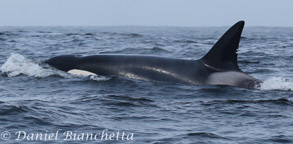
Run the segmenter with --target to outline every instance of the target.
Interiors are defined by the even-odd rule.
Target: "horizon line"
[[[232,25],[198,25],[185,25],[187,26],[181,25],[0,25],[0,27],[229,27],[234,24],[230,24]],[[281,25],[277,26],[263,25],[245,25],[245,27],[274,27],[279,28],[277,27],[284,28],[292,28],[293,26],[289,26]]]

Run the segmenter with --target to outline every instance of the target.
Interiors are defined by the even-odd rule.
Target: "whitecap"
[[[291,82],[281,77],[273,77],[271,78],[270,78],[264,81],[260,86],[260,90],[284,90],[289,91],[293,90],[293,82]]]
[[[42,67],[36,63],[20,54],[16,53],[12,53],[14,54],[11,54],[4,64],[1,66],[0,70],[9,77],[12,77],[17,76],[22,74],[34,77],[41,78],[47,77],[53,75],[58,75],[64,77],[65,77],[65,74],[63,74],[60,72],[50,69],[46,69]]]

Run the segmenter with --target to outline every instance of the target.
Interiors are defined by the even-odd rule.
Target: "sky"
[[[0,26],[228,26],[240,20],[246,20],[246,26],[280,26],[293,27],[293,0],[0,0]]]

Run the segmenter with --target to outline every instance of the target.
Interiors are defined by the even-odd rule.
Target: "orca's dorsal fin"
[[[235,24],[227,31],[225,33],[217,42],[207,54],[201,59],[204,64],[205,65],[213,69],[221,71],[241,71],[238,66],[237,59],[237,49],[238,49],[242,31],[245,23],[244,21],[240,21]]]

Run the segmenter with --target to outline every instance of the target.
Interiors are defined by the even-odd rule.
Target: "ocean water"
[[[53,69],[42,62],[52,57],[67,54],[72,54],[84,56],[102,54],[138,54],[187,59],[197,59],[206,54],[228,27],[0,27],[0,65],[1,69],[0,82],[0,143],[150,143],[157,144],[176,143],[231,144],[238,143],[242,144],[251,143],[293,143],[293,28],[263,27],[245,27],[238,52],[239,66],[243,71],[265,82],[259,88],[252,90],[226,86],[195,86],[172,83],[160,83],[114,77],[95,76],[87,77],[75,76]],[[90,134],[96,137],[90,139]]]

